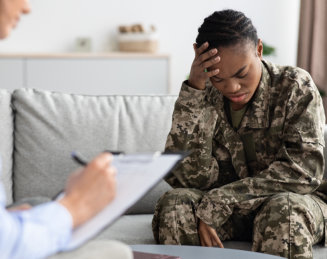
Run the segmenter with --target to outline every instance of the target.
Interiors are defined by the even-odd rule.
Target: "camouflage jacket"
[[[190,87],[184,82],[174,108],[172,127],[166,143],[166,151],[178,151],[193,150],[192,154],[183,160],[181,164],[167,176],[166,181],[175,188],[180,187],[194,188],[207,191],[197,209],[197,216],[207,224],[213,227],[220,227],[236,209],[243,214],[258,208],[267,197],[282,192],[293,192],[301,194],[317,193],[317,188],[322,185],[324,168],[324,156],[323,158],[325,116],[321,98],[318,90],[308,73],[300,68],[275,65],[266,61],[262,61],[262,76],[258,87],[245,113],[238,130],[233,129],[226,115],[223,96],[213,87],[208,85],[205,90],[198,90]],[[243,146],[244,141],[255,150],[255,161],[248,161]],[[327,208],[323,208],[325,218],[327,218]]]

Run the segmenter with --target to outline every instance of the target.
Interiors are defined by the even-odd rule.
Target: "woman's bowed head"
[[[245,16],[242,12],[231,10],[222,10],[224,11],[215,12],[205,19],[203,23],[198,30],[198,34],[196,41],[193,45],[195,56],[194,60],[192,64],[188,84],[192,87],[201,90],[205,90],[206,81],[209,79],[214,87],[231,102],[231,106],[233,110],[237,110],[241,109],[250,101],[258,86],[261,76],[262,70],[261,63],[263,47],[262,42],[257,36],[257,32],[250,19]]]

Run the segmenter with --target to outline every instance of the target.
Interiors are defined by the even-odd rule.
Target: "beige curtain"
[[[297,65],[310,73],[314,81],[320,90],[324,91],[326,95],[323,99],[326,115],[327,107],[327,36],[327,0],[301,0],[300,19],[299,37],[298,50]]]

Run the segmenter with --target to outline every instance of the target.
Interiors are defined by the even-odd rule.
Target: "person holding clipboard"
[[[1,184],[0,187],[0,254],[2,259],[11,258],[27,258],[31,259],[38,258],[43,258],[62,250],[63,250],[68,243],[74,229],[92,218],[113,200],[116,194],[116,171],[112,164],[112,155],[108,153],[102,153],[85,166],[71,174],[68,180],[63,197],[58,200],[43,204],[32,208],[26,205],[8,210],[5,207],[5,195]],[[28,14],[30,9],[28,0],[0,0],[0,39],[6,38],[17,24],[21,14]],[[122,259],[129,259],[133,258],[131,250],[128,246],[117,242],[108,242],[106,249],[113,248],[109,258]],[[1,173],[1,158],[0,160],[0,175]],[[102,199],[98,199],[101,194]]]

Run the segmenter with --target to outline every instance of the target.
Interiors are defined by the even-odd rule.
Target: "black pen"
[[[81,155],[76,152],[72,152],[71,155],[74,161],[83,166],[85,166],[89,163],[85,160],[87,159],[82,158]]]
[[[113,155],[123,155],[126,154],[122,151],[117,151],[105,150],[102,152],[111,153]]]
[[[72,157],[74,161],[83,166],[86,166],[88,163],[86,159],[81,156],[78,152],[73,151],[71,154]],[[122,155],[125,153],[121,151],[115,151],[107,150],[102,151],[106,153],[111,153],[113,155]]]

